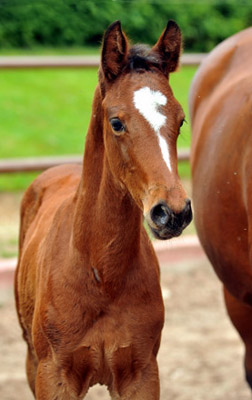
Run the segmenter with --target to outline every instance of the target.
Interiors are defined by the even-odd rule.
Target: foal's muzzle
[[[158,203],[150,210],[149,214],[146,219],[151,230],[155,237],[163,240],[178,236],[182,233],[183,229],[191,222],[192,218],[192,214],[191,203],[187,198],[185,208],[180,212],[176,213],[171,210],[166,203],[162,201]]]

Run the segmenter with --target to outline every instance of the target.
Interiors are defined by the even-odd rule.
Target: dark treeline
[[[36,46],[71,46],[96,45],[100,43],[102,35],[107,26],[115,20],[120,19],[124,29],[130,36],[134,42],[154,43],[169,19],[174,19],[180,26],[183,32],[185,50],[207,52],[223,39],[251,25],[252,19],[252,0],[223,0],[219,1],[215,0],[175,1],[163,0],[0,0],[0,47],[28,48]]]

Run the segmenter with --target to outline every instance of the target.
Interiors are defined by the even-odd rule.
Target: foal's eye
[[[115,133],[121,133],[125,132],[125,127],[123,123],[121,122],[119,118],[112,118],[110,121],[111,126]]]
[[[180,123],[179,130],[179,135],[180,133],[180,129],[183,125],[185,121],[186,122],[185,118],[184,120],[183,118]]]
[[[180,123],[180,129],[182,127],[185,121],[185,119],[182,119]]]

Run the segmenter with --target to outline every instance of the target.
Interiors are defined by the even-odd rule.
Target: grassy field
[[[2,70],[0,74],[0,117],[1,121],[0,130],[1,143],[0,150],[0,158],[28,157],[52,155],[77,154],[83,154],[84,142],[90,116],[92,98],[97,81],[97,69],[74,70],[70,69],[47,70]],[[170,81],[176,97],[183,106],[188,120],[187,99],[189,87],[196,68],[192,67],[184,67],[178,72],[171,75]],[[0,191],[24,189],[37,174],[16,174],[14,175],[0,175]],[[182,128],[178,146],[184,148],[190,147],[190,133],[189,122]],[[180,169],[181,176],[189,176],[189,169],[187,164],[181,164]]]

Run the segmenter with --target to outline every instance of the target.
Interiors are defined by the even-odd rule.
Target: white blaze
[[[161,135],[160,131],[161,127],[165,125],[166,118],[158,109],[159,106],[163,106],[167,104],[167,99],[160,91],[156,91],[152,90],[148,87],[144,87],[134,92],[134,96],[133,100],[134,104],[137,109],[145,118],[149,123],[154,130],[157,135],[159,144],[161,151],[162,156],[169,170],[171,171],[171,166],[169,150],[168,145],[165,139]]]

